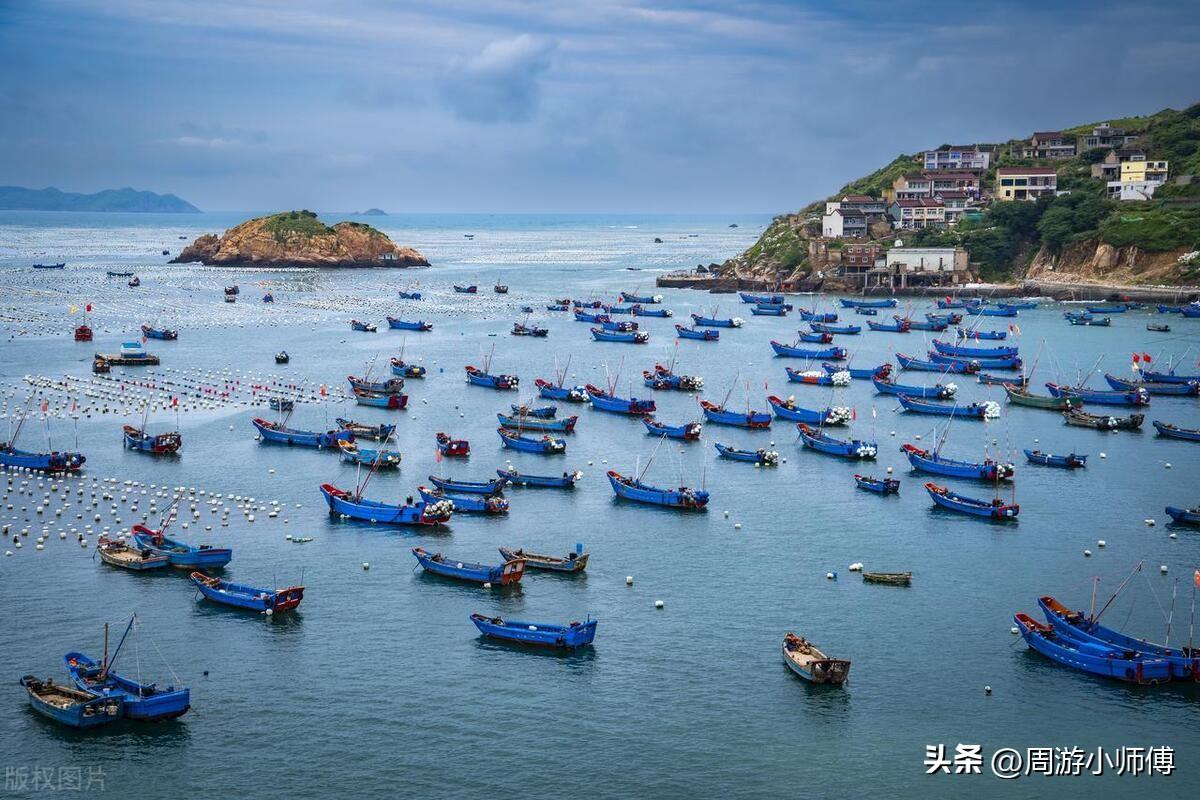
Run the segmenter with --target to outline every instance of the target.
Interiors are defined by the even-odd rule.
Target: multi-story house
[[[894,179],[891,191],[891,200],[901,200],[929,198],[932,192],[932,181],[922,173],[909,173]]]
[[[1061,131],[1052,131],[1048,132],[1035,132],[1029,141],[1021,150],[1021,158],[1036,159],[1048,158],[1053,159],[1073,157],[1076,153],[1076,147],[1074,137],[1065,136]]]
[[[1120,148],[1111,150],[1107,153],[1102,161],[1091,165],[1091,177],[1108,181],[1119,180],[1121,164],[1128,161],[1145,161],[1145,152],[1138,148]]]
[[[893,228],[909,230],[931,227],[944,227],[946,223],[945,205],[942,201],[928,198],[918,199],[897,199],[889,208],[889,214],[893,221]]]
[[[930,181],[930,196],[935,197],[942,192],[951,191],[963,191],[975,197],[979,197],[980,189],[980,179],[976,173],[967,171],[926,171],[922,175]]]
[[[997,201],[1033,200],[1046,195],[1053,196],[1057,190],[1057,173],[1052,167],[999,167],[996,172],[996,179],[994,195]]]
[[[1108,197],[1122,201],[1140,201],[1150,199],[1157,188],[1167,181],[1169,162],[1161,160],[1147,160],[1143,159],[1120,162],[1118,179],[1107,182]]]
[[[1093,128],[1092,132],[1081,137],[1080,149],[1084,150],[1103,147],[1108,148],[1121,148],[1133,142],[1138,138],[1136,134],[1131,134],[1119,128],[1113,128],[1107,123],[1103,123]]]
[[[969,257],[967,249],[953,247],[935,248],[893,247],[886,253],[885,272],[893,286],[902,288],[911,285],[930,285],[943,286],[961,284],[969,278]]]
[[[933,150],[923,152],[924,169],[929,170],[949,169],[954,170],[977,170],[986,171],[991,167],[992,151],[975,145],[965,146],[946,146]]]
[[[935,195],[936,199],[942,200],[945,211],[945,221],[948,226],[956,225],[964,215],[972,198],[966,191],[955,190],[941,192]]]
[[[847,275],[859,275],[873,269],[883,250],[878,243],[872,242],[865,243],[847,243],[842,248],[841,254],[842,274]]]
[[[877,198],[867,195],[848,195],[841,198],[840,207],[844,209],[853,209],[862,211],[867,217],[869,222],[872,218],[881,218],[887,214],[887,203],[881,198]]]
[[[859,238],[866,237],[868,228],[867,216],[861,210],[838,207],[822,218],[822,232],[824,236],[831,238]]]

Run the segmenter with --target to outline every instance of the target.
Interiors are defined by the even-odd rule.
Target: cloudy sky
[[[88,191],[125,186],[176,193],[207,210],[254,210],[303,206],[342,211],[376,205],[394,211],[771,212],[794,209],[901,153],[950,141],[996,140],[1096,119],[1185,106],[1200,99],[1200,14],[1194,1],[926,2],[638,2],[634,0],[432,0],[426,3],[328,0],[0,0],[0,183]]]

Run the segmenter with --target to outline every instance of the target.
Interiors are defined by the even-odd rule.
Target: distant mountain
[[[362,212],[361,211],[361,215],[378,216],[382,215],[386,215],[387,212],[381,209],[372,207]]]
[[[160,194],[128,188],[105,190],[91,194],[64,192],[52,187],[37,190],[14,186],[0,186],[0,210],[80,211],[101,212],[200,213],[198,208],[172,194]]]

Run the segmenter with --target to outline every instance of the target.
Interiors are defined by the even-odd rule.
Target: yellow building
[[[1162,183],[1166,181],[1168,173],[1168,162],[1160,160],[1144,160],[1140,161],[1128,161],[1120,163],[1120,183],[1139,183],[1143,182]]]
[[[1002,167],[997,169],[994,195],[996,200],[1004,201],[1025,200],[1035,200],[1043,195],[1055,196],[1057,189],[1056,169],[1040,167]]]

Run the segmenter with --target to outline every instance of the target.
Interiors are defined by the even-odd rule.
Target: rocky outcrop
[[[1090,238],[1067,247],[1058,255],[1043,247],[1035,253],[1026,272],[1025,278],[1072,282],[1102,282],[1108,284],[1179,284],[1194,283],[1196,276],[1186,257],[1187,248],[1162,251],[1152,251],[1132,246],[1116,247],[1097,238]]]
[[[309,267],[400,267],[429,266],[428,260],[416,249],[395,245],[386,234],[366,224],[346,221],[327,227],[311,211],[294,211],[249,220],[229,230],[221,238],[211,234],[202,235],[182,250],[172,263],[200,262],[206,265],[278,267],[304,266]]]

